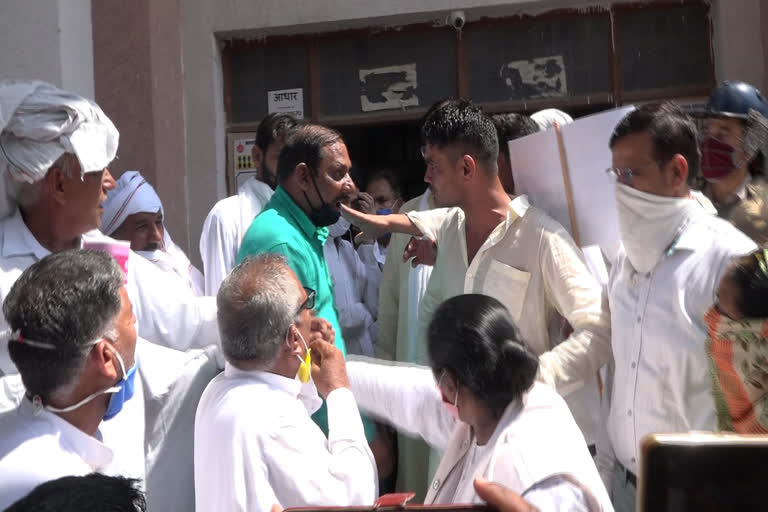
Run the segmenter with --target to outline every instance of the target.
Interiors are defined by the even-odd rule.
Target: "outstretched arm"
[[[363,213],[353,209],[343,204],[340,204],[341,213],[348,221],[360,229],[367,235],[373,238],[377,238],[388,232],[408,234],[414,236],[422,236],[422,232],[417,228],[405,214],[375,215]]]

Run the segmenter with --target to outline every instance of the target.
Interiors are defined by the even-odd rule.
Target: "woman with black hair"
[[[719,429],[744,434],[768,434],[768,249],[759,249],[751,254],[738,258],[726,269],[719,283],[714,305],[706,314],[705,319],[708,329],[706,348],[709,355],[713,381],[713,394],[717,412]]]
[[[434,314],[427,333],[430,367],[400,366],[369,360],[348,361],[347,368],[352,390],[360,407],[406,433],[419,436],[444,454],[426,497],[425,504],[473,503],[481,501],[472,484],[477,476],[502,484],[543,510],[574,510],[609,511],[613,509],[582,435],[564,401],[548,386],[535,382],[539,360],[523,341],[506,308],[498,301],[488,296],[471,294],[457,296],[445,301]]]

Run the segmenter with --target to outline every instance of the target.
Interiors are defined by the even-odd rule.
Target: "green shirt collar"
[[[304,234],[309,239],[317,239],[322,245],[326,243],[329,233],[328,227],[316,227],[301,207],[299,207],[289,193],[283,187],[278,186],[271,200],[278,208],[292,218],[293,222]]]

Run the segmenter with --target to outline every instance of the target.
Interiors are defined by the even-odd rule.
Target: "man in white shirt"
[[[374,269],[380,274],[377,268],[373,269],[364,264],[351,242],[343,237],[349,233],[350,225],[348,221],[340,217],[338,221],[329,227],[329,235],[323,248],[325,258],[333,284],[334,304],[338,312],[340,326],[348,353],[373,357],[376,339],[375,322],[378,297],[378,281],[372,273]]]
[[[688,182],[698,174],[700,162],[696,128],[692,120],[672,103],[643,106],[627,115],[616,127],[610,141],[613,158],[612,174],[616,177],[616,200],[622,247],[611,270],[609,289],[615,370],[608,423],[608,431],[617,460],[613,477],[613,500],[617,511],[635,510],[637,472],[640,466],[640,445],[646,435],[653,432],[684,432],[694,430],[715,430],[717,426],[710,371],[705,350],[706,330],[703,314],[712,304],[722,271],[732,258],[753,251],[755,244],[731,225],[706,211],[692,197]]]
[[[159,268],[188,287],[193,295],[203,295],[204,282],[202,273],[192,265],[187,256],[172,240],[163,222],[164,216],[162,202],[152,186],[142,176],[139,171],[126,171],[117,181],[114,189],[107,191],[107,200],[103,203],[104,213],[102,217],[100,231],[104,234],[118,240],[130,241],[130,249],[155,264]]]
[[[115,417],[134,393],[136,332],[133,311],[124,284],[124,273],[106,252],[73,250],[54,254],[32,265],[17,280],[3,304],[3,313],[11,325],[1,341],[8,344],[11,357],[18,369],[26,392],[18,408],[0,413],[0,509],[4,509],[43,482],[69,475],[83,475],[94,471],[119,474],[120,462],[115,460],[115,453],[103,440],[99,427],[103,420]]]
[[[201,512],[222,510],[269,511],[275,503],[281,507],[371,505],[377,495],[376,468],[345,371],[327,371],[343,368],[343,356],[338,349],[322,343],[312,355],[321,355],[320,363],[312,362],[308,346],[318,337],[312,333],[314,291],[303,288],[283,256],[274,253],[245,259],[224,281],[217,296],[222,351],[226,359],[225,370],[210,383],[201,398],[195,420],[195,475],[196,509]],[[327,439],[310,417],[322,404],[312,383],[327,401],[329,430]],[[340,358],[342,362],[326,366],[324,362]]]
[[[276,177],[278,157],[288,135],[298,123],[291,115],[273,113],[265,117],[259,124],[254,145],[252,149],[252,158],[258,174],[248,179],[239,187],[237,195],[231,196],[217,202],[207,216],[202,229],[199,248],[202,260],[205,280],[205,294],[215,296],[222,281],[235,266],[238,252],[242,240],[252,221],[262,210],[271,197],[277,185]]]
[[[410,212],[406,215],[370,216],[345,208],[345,214],[365,230],[402,232],[417,236],[425,235],[439,242],[437,259],[422,305],[419,319],[421,339],[436,307],[447,298],[466,293],[482,293],[500,300],[509,310],[531,348],[540,356],[540,378],[553,385],[564,396],[582,387],[610,357],[609,312],[600,286],[587,269],[580,252],[565,229],[541,211],[529,205],[526,196],[510,198],[501,185],[497,171],[498,139],[493,123],[479,108],[466,101],[451,101],[430,115],[423,127],[427,172],[425,176],[438,206],[459,206],[448,211]],[[569,322],[574,332],[558,345],[561,320],[558,314]],[[426,352],[423,342],[418,362],[425,362]]]
[[[499,178],[505,191],[510,195],[514,195],[514,174],[510,160],[508,142],[536,133],[541,129],[537,119],[519,114],[510,113],[493,115],[492,119],[495,127],[499,144],[499,151],[497,161]],[[596,375],[584,379],[583,386],[575,390],[566,397],[567,402],[586,440],[592,454],[596,456],[600,426],[604,422],[601,417],[600,406],[601,401],[599,384]],[[551,342],[556,343],[563,339],[567,333],[569,327],[564,321],[561,326],[562,334],[554,331],[555,326],[549,326],[553,329],[550,335]],[[558,116],[568,116],[560,111],[547,112],[541,111],[553,122],[565,123],[568,119]],[[600,457],[596,460],[599,468],[607,467],[608,472],[612,466],[612,460],[610,456],[602,457],[602,452]]]
[[[106,166],[113,160],[117,149],[118,131],[95,103],[43,82],[0,82],[0,166],[7,194],[0,196],[13,201],[0,210],[11,216],[0,220],[0,300],[4,299],[12,285],[24,269],[50,253],[78,247],[86,241],[107,242],[113,241],[98,231],[103,211],[102,202],[115,183]],[[215,298],[211,297],[193,297],[187,288],[146,260],[133,255],[127,286],[142,336],[151,341],[174,348],[202,347],[217,342]],[[16,373],[8,358],[7,347],[0,345],[0,374]],[[8,326],[5,319],[0,317],[0,330]]]

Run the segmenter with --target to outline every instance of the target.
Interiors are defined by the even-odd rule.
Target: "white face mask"
[[[615,189],[619,228],[623,245],[628,259],[637,272],[646,273],[652,270],[679,236],[691,216],[699,206],[697,202],[689,198],[667,197],[646,193],[616,182]]]
[[[328,226],[329,232],[329,236],[333,238],[337,238],[342,236],[348,232],[350,228],[350,222],[343,217],[339,217],[339,218],[335,223]]]

